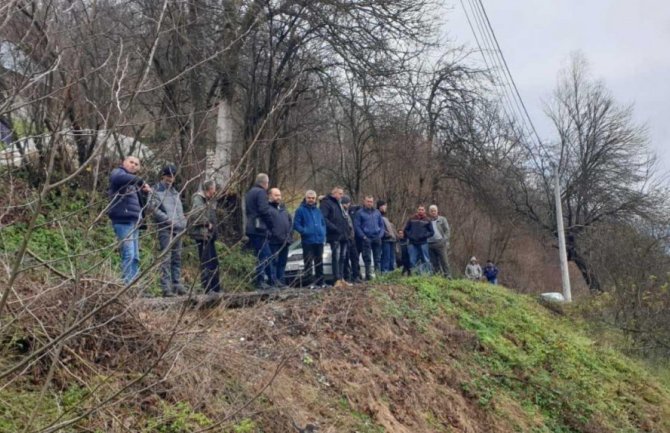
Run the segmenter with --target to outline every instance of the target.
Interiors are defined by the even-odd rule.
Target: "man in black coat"
[[[349,224],[347,220],[347,215],[341,204],[341,200],[344,194],[343,187],[336,186],[332,189],[330,194],[321,201],[320,208],[326,223],[326,238],[331,248],[332,254],[332,267],[335,280],[335,287],[340,287],[346,284],[344,281],[344,264],[348,259],[348,244]]]
[[[245,194],[245,205],[246,227],[245,232],[248,237],[257,259],[257,264],[255,272],[255,284],[258,289],[266,289],[270,288],[269,283],[272,279],[271,266],[272,256],[268,240],[269,234],[272,227],[272,222],[270,212],[270,207],[267,194],[267,190],[269,186],[269,178],[267,174],[261,173],[256,176],[256,180],[254,186]]]
[[[350,197],[346,195],[344,195],[341,200],[342,206],[346,212],[348,228],[347,236],[348,244],[348,258],[345,262],[343,274],[346,282],[359,283],[363,281],[360,278],[360,267],[359,258],[360,256],[359,249],[355,235],[353,224],[353,219],[357,211],[360,210],[360,206],[356,205],[352,205]]]
[[[269,237],[269,244],[272,257],[271,278],[270,284],[274,287],[279,288],[283,288],[287,287],[284,280],[284,276],[288,255],[288,249],[292,240],[292,232],[293,222],[290,214],[281,201],[281,191],[277,188],[271,188],[269,191],[269,201],[272,226]]]

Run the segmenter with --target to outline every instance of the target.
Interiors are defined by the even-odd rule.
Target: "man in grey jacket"
[[[448,254],[450,235],[450,228],[446,217],[439,215],[438,207],[432,204],[429,208],[429,218],[433,227],[434,235],[428,239],[428,243],[430,259],[433,270],[436,274],[440,274],[445,277],[450,277]]]
[[[185,231],[187,224],[179,192],[175,189],[174,184],[177,168],[173,165],[166,165],[161,172],[161,180],[154,188],[151,197],[151,208],[157,225],[160,254],[162,255],[160,285],[164,297],[172,297],[176,295],[184,295],[188,293],[181,283],[181,264],[182,242],[181,235]]]

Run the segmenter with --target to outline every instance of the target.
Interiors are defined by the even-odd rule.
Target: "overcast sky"
[[[662,0],[640,0],[632,1],[610,0],[483,0],[487,13],[513,76],[541,137],[545,139],[552,139],[552,129],[543,112],[543,101],[547,101],[556,84],[559,71],[567,65],[571,52],[580,51],[587,59],[593,76],[604,81],[619,103],[634,103],[635,120],[648,126],[652,147],[661,158],[663,171],[670,171],[670,2]],[[477,47],[459,0],[446,0],[447,6],[443,26],[448,38],[458,43]]]

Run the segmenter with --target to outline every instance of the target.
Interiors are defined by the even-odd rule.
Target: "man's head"
[[[387,210],[387,205],[386,201],[382,200],[378,200],[377,203],[377,209],[383,214],[385,214]]]
[[[176,175],[177,170],[175,166],[170,164],[171,165],[166,165],[161,171],[161,181],[166,184],[168,185],[172,185],[174,183]]]
[[[350,207],[351,203],[351,200],[349,196],[345,195],[344,194],[340,201],[343,208],[346,210]]]
[[[203,194],[206,198],[211,199],[216,193],[216,183],[215,181],[210,179],[211,180],[207,180],[203,183],[202,190]]]
[[[397,230],[398,236],[400,239],[404,239],[404,231],[403,229],[399,229]]]
[[[269,201],[272,203],[280,203],[281,201],[281,191],[277,188],[271,188],[268,193]]]
[[[439,211],[437,206],[435,205],[430,205],[429,208],[429,216],[432,218],[437,218],[438,214]]]
[[[417,215],[422,218],[426,216],[425,206],[421,205],[420,204],[417,208]]]
[[[315,205],[317,200],[317,196],[316,192],[312,190],[308,190],[305,194],[305,202],[309,205]]]
[[[256,177],[256,179],[255,184],[267,190],[269,186],[269,178],[267,174],[263,173],[259,173]]]
[[[366,196],[365,195],[363,204],[366,209],[373,209],[374,207],[374,197],[372,196]]]
[[[344,192],[343,188],[339,186],[335,186],[331,191],[331,196],[335,198],[336,200],[340,201],[342,198],[344,194]]]
[[[472,264],[476,264],[477,262],[477,260],[475,256],[471,257],[470,261]]]
[[[493,261],[490,259],[488,259],[486,263],[488,267],[489,266],[493,266]]]
[[[133,156],[128,156],[123,160],[122,165],[123,168],[130,173],[134,174],[138,172],[140,168],[140,162],[138,158]]]

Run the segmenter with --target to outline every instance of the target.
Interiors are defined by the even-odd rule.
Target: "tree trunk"
[[[232,165],[234,152],[235,122],[232,105],[230,99],[222,98],[218,105],[216,131],[216,140],[214,149],[208,153],[208,172],[217,182],[225,185],[230,180],[232,173]]]
[[[602,293],[602,288],[598,277],[593,271],[592,267],[586,258],[584,257],[576,250],[571,251],[571,255],[570,260],[574,262],[578,268],[590,290],[593,293]]]

